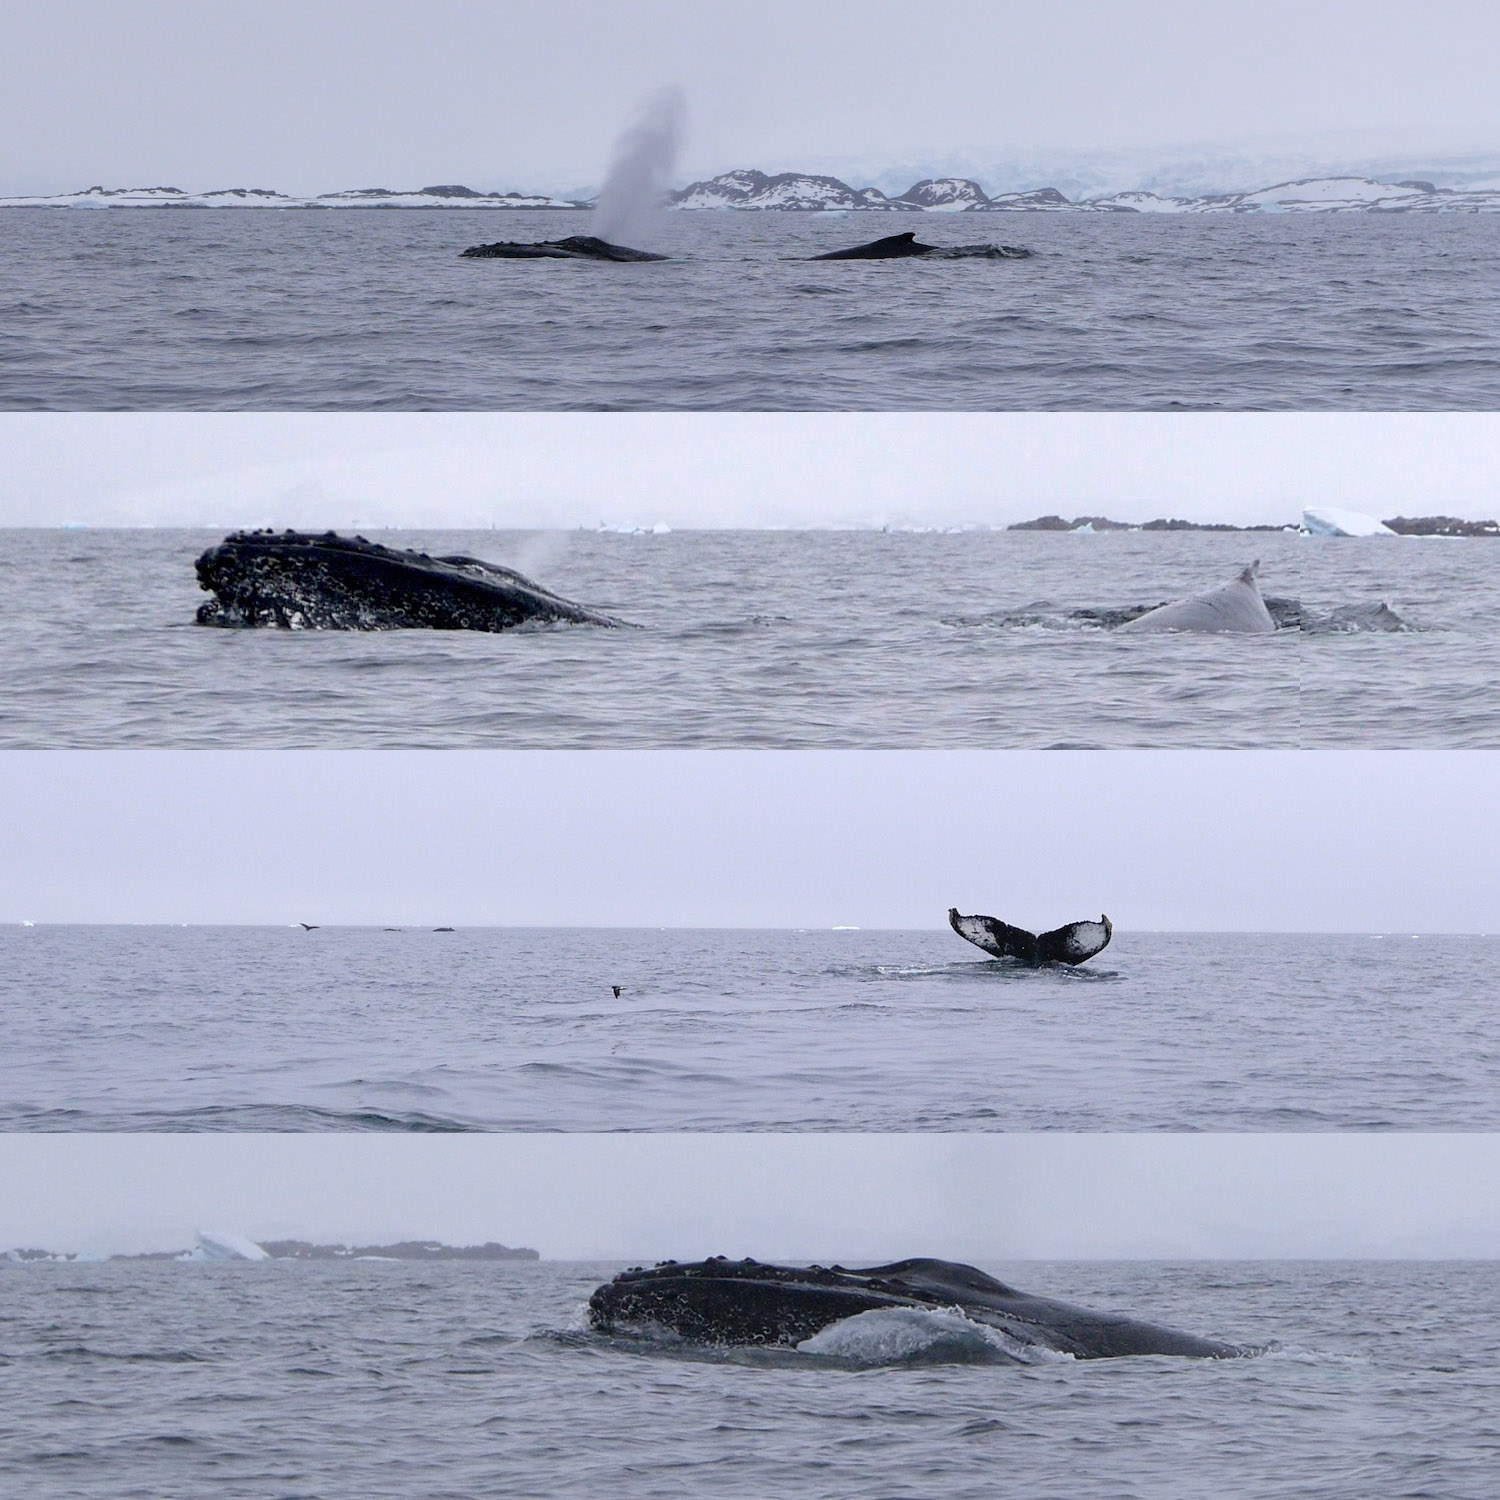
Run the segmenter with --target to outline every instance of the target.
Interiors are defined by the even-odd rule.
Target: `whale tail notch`
[[[961,915],[956,908],[949,908],[949,924],[958,935],[996,957],[1015,959],[1034,967],[1049,963],[1060,963],[1070,966],[1082,964],[1106,948],[1112,937],[1112,924],[1106,914],[1097,921],[1074,922],[1038,935],[986,915]]]

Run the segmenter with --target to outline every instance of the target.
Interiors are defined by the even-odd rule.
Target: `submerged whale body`
[[[1029,257],[1032,253],[1024,248],[1000,245],[980,245],[941,247],[917,242],[914,232],[909,231],[892,235],[858,246],[812,256],[810,260],[863,260],[919,257],[1012,259]]]
[[[949,908],[949,924],[958,935],[996,957],[1016,959],[1032,967],[1054,962],[1074,966],[1084,963],[1107,947],[1112,937],[1112,924],[1105,914],[1097,921],[1077,922],[1037,935],[985,915],[961,915],[956,908]]]
[[[288,532],[238,531],[204,552],[195,565],[200,586],[215,596],[198,608],[197,623],[216,626],[359,630],[417,628],[498,632],[536,621],[616,626],[622,623],[551,593],[513,570],[467,556],[432,557],[415,551],[387,548],[359,537]]]
[[[864,1269],[782,1266],[714,1258],[700,1262],[631,1269],[596,1289],[589,1302],[591,1325],[600,1332],[618,1333],[657,1328],[700,1344],[797,1347],[845,1319],[888,1309],[960,1310],[968,1319],[997,1330],[1022,1346],[1056,1351],[1084,1359],[1156,1354],[1223,1359],[1248,1354],[1251,1350],[1111,1313],[1102,1313],[1018,1291],[970,1266],[921,1257]]]
[[[1409,633],[1413,627],[1382,601],[1374,604],[1355,604],[1339,606],[1324,614],[1301,612],[1298,627],[1305,632],[1314,634],[1385,633]]]
[[[1257,586],[1259,560],[1248,566],[1230,583],[1152,609],[1117,627],[1121,631],[1138,632],[1187,631],[1205,633],[1272,633],[1277,627]]]
[[[460,258],[556,259],[620,262],[663,261],[670,257],[614,244],[593,236],[571,236],[559,240],[532,242],[497,242],[472,246],[461,252]]]

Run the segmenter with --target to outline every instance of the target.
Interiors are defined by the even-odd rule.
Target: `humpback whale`
[[[215,596],[197,609],[197,623],[216,626],[362,630],[417,628],[497,632],[535,621],[617,626],[623,623],[555,595],[510,569],[467,556],[434,557],[411,550],[391,549],[361,538],[287,531],[234,532],[196,559],[199,586]]]
[[[970,1266],[920,1257],[863,1269],[784,1266],[716,1257],[697,1263],[668,1262],[625,1271],[593,1292],[589,1304],[591,1327],[603,1333],[659,1328],[699,1344],[797,1347],[843,1319],[886,1309],[959,1310],[971,1320],[998,1330],[1022,1346],[1057,1351],[1083,1359],[1156,1354],[1201,1358],[1238,1357],[1259,1351],[1197,1336],[1114,1313],[1100,1312],[1021,1292]]]
[[[1195,601],[1186,600],[1158,605],[1101,605],[1056,609],[1045,601],[1020,609],[973,617],[947,616],[943,623],[956,626],[997,625],[1016,628],[1093,629],[1112,631],[1128,628],[1152,615],[1155,619],[1143,629],[1194,629],[1188,624],[1166,625],[1163,612]],[[1296,598],[1261,595],[1261,601],[1275,631],[1297,631],[1309,634],[1340,634],[1370,632],[1411,632],[1417,629],[1383,602],[1344,604],[1322,613]],[[1198,597],[1205,598],[1232,590],[1241,582],[1243,575],[1232,584]],[[1263,624],[1255,625],[1256,632],[1264,632]]]
[[[1382,601],[1375,604],[1353,604],[1339,606],[1324,614],[1304,612],[1299,615],[1299,628],[1306,633],[1319,634],[1343,634],[1368,632],[1385,633],[1408,633],[1414,628]]]
[[[1077,922],[1037,935],[985,915],[961,915],[956,908],[949,908],[949,924],[958,935],[996,957],[1017,959],[1034,968],[1051,962],[1075,966],[1083,963],[1107,947],[1112,937],[1112,924],[1105,914],[1097,922],[1087,921]]]
[[[1259,567],[1258,559],[1244,569],[1229,583],[1152,609],[1116,627],[1120,631],[1140,632],[1185,631],[1211,633],[1272,633],[1277,627],[1261,595],[1256,579]]]
[[[617,245],[593,236],[570,236],[559,240],[531,242],[497,242],[472,246],[461,252],[460,258],[556,259],[616,262],[643,262],[668,260],[668,256]]]
[[[943,247],[917,242],[914,232],[909,231],[888,236],[862,245],[812,256],[808,258],[816,261],[839,260],[863,260],[919,257],[942,258],[979,258],[1002,259],[1028,258],[1033,252],[1023,248],[1001,245],[978,245]]]

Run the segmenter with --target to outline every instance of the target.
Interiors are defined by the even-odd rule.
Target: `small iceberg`
[[[1355,537],[1398,534],[1381,521],[1365,514],[1335,507],[1320,506],[1303,508],[1301,535],[1322,536]]]
[[[192,1250],[186,1252],[178,1258],[185,1261],[204,1262],[245,1261],[265,1261],[272,1258],[266,1250],[246,1237],[228,1232],[199,1230],[197,1234],[198,1245]]]

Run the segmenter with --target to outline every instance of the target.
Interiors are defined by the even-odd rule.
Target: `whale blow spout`
[[[1153,1354],[1212,1359],[1243,1356],[1260,1351],[1209,1339],[1113,1313],[1099,1312],[1021,1292],[968,1265],[920,1257],[865,1269],[784,1266],[716,1257],[697,1263],[668,1262],[624,1272],[595,1290],[589,1301],[590,1323],[599,1332],[616,1334],[660,1330],[699,1344],[798,1347],[846,1320],[873,1312],[896,1309],[954,1311],[1007,1337],[1023,1359],[1025,1349],[1051,1350],[1087,1359]]]
[[[995,957],[1015,959],[1033,968],[1054,962],[1076,967],[1104,950],[1112,938],[1112,924],[1106,914],[1097,921],[1075,922],[1038,935],[985,915],[961,915],[956,908],[949,908],[949,924],[957,934]]]
[[[293,532],[237,531],[203,553],[195,564],[200,587],[215,596],[198,608],[197,623],[205,625],[302,629],[377,630],[411,628],[497,632],[532,623],[567,623],[615,626],[623,623],[550,592],[511,569],[466,556],[433,557],[421,552],[388,548],[358,537]]]
[[[594,224],[602,240],[640,237],[646,233],[664,198],[675,165],[684,127],[685,102],[680,89],[666,86],[644,99],[635,118],[616,142],[614,155],[594,211]]]

